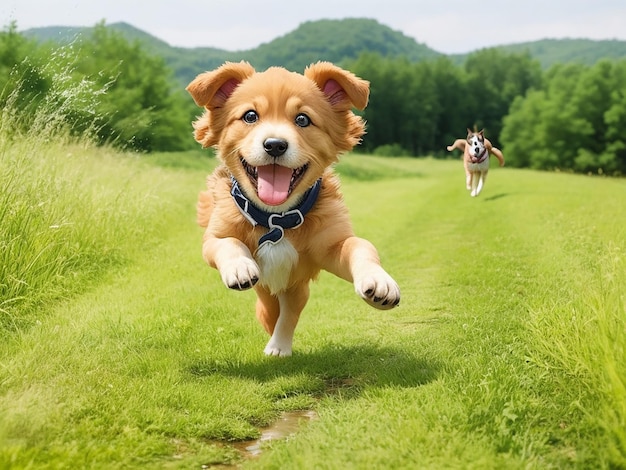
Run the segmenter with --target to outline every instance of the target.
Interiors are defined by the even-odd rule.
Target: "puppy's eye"
[[[253,110],[249,110],[243,115],[242,120],[248,124],[252,124],[258,121],[259,117],[257,113]]]
[[[305,114],[301,113],[296,116],[294,121],[297,126],[302,127],[306,127],[310,125],[311,121],[309,117]]]

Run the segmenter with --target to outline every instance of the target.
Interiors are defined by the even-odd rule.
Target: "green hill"
[[[435,58],[442,55],[398,31],[393,30],[372,19],[345,19],[341,20],[322,20],[303,23],[295,30],[287,34],[244,54],[252,62],[258,62],[262,67],[279,63],[288,68],[298,70],[311,63],[320,60],[327,60],[338,63],[358,57],[362,52],[372,52],[389,57],[406,57],[411,61],[416,61]]]
[[[423,44],[372,19],[353,19],[324,20],[305,22],[292,32],[252,49],[243,51],[229,51],[210,47],[190,48],[173,47],[165,42],[126,23],[114,23],[107,26],[124,35],[129,40],[142,42],[148,51],[163,57],[174,70],[176,76],[181,82],[188,83],[200,71],[213,69],[225,61],[247,60],[260,70],[275,65],[281,65],[291,70],[300,71],[313,62],[320,60],[326,60],[337,63],[356,58],[363,52],[376,52],[389,57],[398,57],[403,56],[413,61],[435,58],[442,55]],[[40,41],[52,41],[68,43],[84,34],[89,34],[91,27],[58,27],[33,28],[23,32],[25,35]]]
[[[53,41],[63,43],[69,43],[79,39],[81,35],[90,34],[92,27],[79,27],[49,26],[29,29],[22,32],[25,36],[33,38],[39,41]],[[129,40],[142,42],[146,48],[153,52],[161,54],[173,48],[168,43],[125,22],[118,22],[106,26],[119,32]]]
[[[445,55],[373,19],[359,18],[348,18],[339,20],[321,20],[305,22],[294,30],[267,43],[261,44],[254,49],[239,51],[230,51],[211,47],[189,48],[174,47],[162,40],[126,23],[113,23],[107,26],[118,31],[130,40],[142,42],[149,52],[162,56],[172,69],[180,82],[187,83],[200,71],[212,69],[227,60],[247,60],[260,70],[273,65],[280,65],[292,70],[300,71],[310,63],[320,60],[326,60],[337,63],[357,58],[363,51],[376,52],[387,57],[405,57],[411,61],[429,60]],[[498,46],[502,50],[513,52],[527,51],[546,68],[556,63],[575,62],[591,65],[603,58],[621,59],[626,57],[626,41],[578,39],[544,39],[538,41]],[[69,42],[90,31],[92,27],[67,27],[53,26],[25,30],[22,34],[40,41]],[[472,51],[465,54],[457,54],[448,56],[456,63],[462,63]]]
[[[528,51],[532,57],[540,61],[544,69],[556,63],[560,63],[575,62],[587,65],[592,65],[602,58],[617,59],[622,59],[626,58],[626,41],[613,40],[567,39],[545,39],[537,41],[500,46],[499,49],[509,52],[516,53]]]

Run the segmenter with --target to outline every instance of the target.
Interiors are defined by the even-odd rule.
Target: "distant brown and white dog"
[[[466,178],[466,188],[471,191],[471,197],[478,196],[482,190],[486,180],[490,163],[489,156],[493,155],[499,160],[500,166],[504,166],[504,158],[502,152],[497,148],[492,146],[491,142],[484,137],[484,130],[478,131],[473,131],[468,128],[468,133],[466,139],[456,139],[454,143],[446,148],[449,151],[456,149],[463,151],[463,159]]]
[[[256,289],[256,316],[271,337],[264,351],[267,356],[291,356],[293,336],[300,314],[309,299],[309,283],[323,269],[353,283],[356,293],[369,304],[380,309],[390,309],[400,304],[399,286],[381,266],[377,251],[371,243],[355,236],[346,207],[339,190],[339,181],[331,168],[341,153],[351,150],[365,133],[363,120],[352,112],[352,108],[364,109],[369,99],[369,83],[330,63],[322,62],[309,66],[302,75],[276,66],[259,73],[247,62],[226,63],[215,70],[199,74],[187,87],[196,104],[204,108],[204,113],[194,124],[194,138],[205,147],[215,147],[221,163],[207,179],[207,190],[200,193],[197,214],[199,224],[206,228],[203,238],[203,256],[207,263],[218,270],[225,285],[234,290]]]

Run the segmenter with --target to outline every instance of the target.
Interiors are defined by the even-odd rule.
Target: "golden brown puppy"
[[[194,124],[194,138],[205,147],[216,147],[221,164],[208,178],[206,191],[200,193],[198,205],[198,222],[206,229],[203,239],[203,256],[207,263],[218,270],[225,285],[233,289],[242,290],[254,287],[257,294],[256,315],[271,337],[264,351],[266,355],[291,356],[293,336],[300,314],[309,297],[309,283],[323,269],[353,283],[356,291],[368,304],[380,309],[389,309],[399,304],[400,292],[398,285],[380,265],[378,253],[371,243],[355,236],[346,207],[339,190],[339,182],[331,167],[342,153],[350,150],[359,143],[364,131],[364,121],[352,112],[352,108],[365,109],[369,95],[369,83],[332,64],[321,62],[309,66],[302,75],[275,66],[259,74],[247,62],[227,63],[215,70],[198,75],[187,88],[194,101],[206,111]]]
[[[468,133],[466,139],[456,139],[453,144],[447,147],[447,151],[452,151],[457,148],[463,152],[463,159],[466,178],[466,186],[467,190],[471,190],[471,197],[478,196],[482,190],[487,177],[490,162],[488,157],[493,154],[499,161],[500,166],[504,166],[504,158],[502,152],[497,148],[493,146],[489,140],[484,137],[484,130],[479,131],[467,129]]]

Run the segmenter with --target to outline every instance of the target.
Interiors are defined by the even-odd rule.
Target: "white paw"
[[[359,296],[372,306],[379,309],[390,309],[399,305],[400,299],[400,290],[397,284],[381,267],[362,276],[354,281],[355,290]]]
[[[252,287],[259,281],[259,267],[255,261],[247,257],[243,256],[229,262],[227,266],[223,266],[220,271],[221,276],[224,283],[229,288],[237,290],[244,290]]]
[[[474,191],[471,191],[471,196],[473,197],[477,196],[477,194],[476,190],[472,190]]]
[[[265,355],[270,356],[287,357],[292,355],[292,345],[285,342],[281,344],[281,342],[276,340],[272,337],[266,346],[264,350]]]

